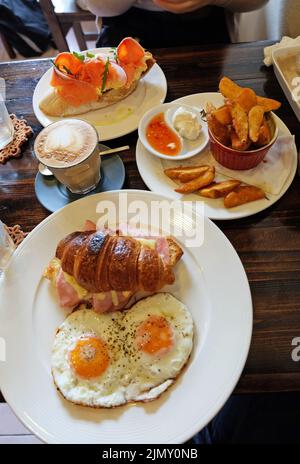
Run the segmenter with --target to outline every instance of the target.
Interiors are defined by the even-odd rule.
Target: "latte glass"
[[[94,127],[85,121],[71,118],[73,119],[66,119],[52,123],[41,131],[36,138],[34,145],[35,154],[40,162],[47,166],[59,182],[66,186],[72,193],[83,194],[87,193],[96,188],[100,180],[101,176],[100,172],[101,158],[99,154],[98,137],[98,133]]]
[[[4,148],[7,145],[13,140],[14,130],[13,124],[6,107],[4,101],[2,101],[0,96],[0,149]]]

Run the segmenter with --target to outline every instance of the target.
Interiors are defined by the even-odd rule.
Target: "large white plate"
[[[137,129],[140,120],[144,113],[153,107],[164,102],[167,91],[167,82],[164,74],[159,65],[155,64],[152,68],[139,83],[135,91],[125,99],[115,104],[105,108],[74,116],[90,123],[95,126],[98,132],[100,142],[117,138],[127,134]],[[33,109],[36,116],[40,123],[45,127],[51,123],[62,118],[52,117],[48,116],[41,111],[39,107],[40,102],[52,89],[50,84],[52,69],[49,69],[40,79],[34,91],[33,98]],[[105,53],[112,49],[106,48],[88,50],[92,53]]]
[[[138,139],[136,150],[136,159],[139,172],[145,183],[150,190],[177,200],[192,200],[198,202],[204,202],[204,207],[205,215],[211,219],[216,220],[231,220],[250,216],[264,210],[279,200],[287,190],[291,184],[295,175],[297,167],[297,152],[296,148],[291,154],[292,160],[292,167],[289,175],[279,195],[274,195],[268,194],[268,199],[264,199],[243,205],[230,209],[226,209],[223,204],[223,199],[208,199],[195,194],[185,195],[184,197],[180,194],[174,191],[175,186],[174,182],[163,174],[163,169],[173,165],[171,161],[166,161],[150,154]],[[189,105],[199,108],[206,108],[206,102],[210,102],[217,106],[223,105],[223,98],[220,93],[212,92],[190,95],[173,101]],[[290,135],[290,132],[284,123],[275,115],[277,123],[279,127],[279,135]],[[201,153],[197,158],[196,164],[200,162]]]
[[[186,441],[207,424],[223,405],[233,390],[241,374],[248,352],[252,330],[252,304],[248,282],[242,265],[237,254],[223,233],[209,219],[204,218],[204,241],[202,246],[187,249],[185,239],[177,238],[184,250],[184,256],[176,267],[176,284],[168,290],[185,303],[191,311],[195,326],[195,340],[191,358],[185,370],[169,391],[153,402],[142,405],[131,405],[109,410],[96,410],[74,405],[64,400],[54,387],[50,370],[51,348],[57,326],[64,320],[64,312],[59,308],[51,284],[42,277],[43,270],[53,256],[58,242],[66,234],[80,228],[86,218],[97,220],[96,207],[99,201],[112,200],[118,209],[119,191],[90,196],[70,204],[47,218],[33,230],[16,251],[0,287],[0,335],[6,344],[6,362],[0,362],[0,388],[6,400],[17,415],[29,429],[45,442],[54,443],[178,443]],[[149,206],[151,201],[165,198],[151,192],[127,190],[129,201],[142,200]],[[202,220],[195,214],[193,221],[188,218],[183,223],[187,234],[195,221]]]

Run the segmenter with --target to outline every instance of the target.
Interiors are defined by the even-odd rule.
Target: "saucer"
[[[35,179],[35,192],[38,200],[45,208],[52,212],[57,210],[72,202],[88,195],[92,195],[96,193],[121,189],[125,180],[125,170],[123,162],[118,155],[109,156],[103,157],[100,170],[101,174],[101,179],[97,187],[87,194],[75,194],[71,192],[53,176],[49,177],[43,176],[38,172]],[[109,148],[101,144],[101,149]]]

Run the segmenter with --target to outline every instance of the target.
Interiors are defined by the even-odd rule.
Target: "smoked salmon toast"
[[[123,99],[134,91],[139,81],[151,68],[155,62],[151,53],[146,51],[137,41],[129,37],[122,40],[118,47],[107,54],[99,54],[95,55],[90,53],[82,54],[66,52],[60,53],[55,60],[50,84],[53,88],[52,92],[40,102],[39,107],[46,115],[60,117],[81,114],[111,105]]]

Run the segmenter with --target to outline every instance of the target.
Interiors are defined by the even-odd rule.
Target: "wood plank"
[[[259,377],[255,374],[243,374],[236,388],[235,393],[241,393],[245,394],[250,393],[259,393],[266,392],[264,393],[275,392],[288,392],[299,391],[300,377],[300,372],[298,371],[285,374],[272,373],[266,374],[261,374]]]

